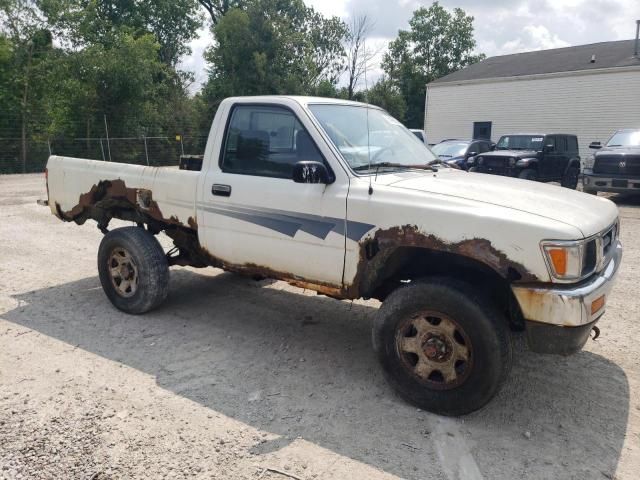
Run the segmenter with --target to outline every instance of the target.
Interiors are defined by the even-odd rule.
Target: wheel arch
[[[375,298],[382,301],[394,290],[403,283],[426,277],[447,277],[461,279],[473,287],[478,288],[481,294],[487,298],[502,311],[514,327],[522,328],[524,324],[520,307],[512,292],[511,283],[515,281],[531,281],[531,276],[520,265],[510,262],[504,258],[496,262],[496,257],[486,254],[487,245],[479,240],[478,256],[469,255],[473,249],[463,248],[459,251],[448,251],[432,247],[399,245],[380,251],[370,260],[358,279],[359,295],[368,298]]]

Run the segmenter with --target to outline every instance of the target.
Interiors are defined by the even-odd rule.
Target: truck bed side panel
[[[172,167],[151,167],[67,157],[51,156],[47,164],[48,176],[49,206],[54,214],[66,220],[72,220],[95,199],[95,192],[106,185],[111,188],[110,193],[124,197],[136,204],[141,194],[147,205],[151,204],[153,215],[157,219],[195,228],[195,207],[196,189],[199,172],[182,170]]]

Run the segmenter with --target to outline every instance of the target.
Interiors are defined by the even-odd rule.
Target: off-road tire
[[[479,409],[489,402],[497,392],[507,376],[512,362],[512,352],[511,339],[506,319],[491,303],[479,295],[478,290],[463,282],[445,277],[432,277],[415,281],[398,288],[387,297],[374,320],[372,335],[373,345],[388,381],[404,399],[425,410],[442,415],[455,416],[464,415]],[[445,388],[434,388],[434,383],[418,377],[403,357],[407,353],[401,351],[398,341],[399,336],[404,340],[403,325],[416,321],[417,313],[425,311],[438,312],[451,318],[456,325],[456,333],[460,336],[459,327],[463,330],[470,352],[470,369],[461,383]]]
[[[528,168],[523,170],[519,173],[518,178],[524,179],[527,180],[536,181],[538,177],[537,172],[535,169]]]
[[[580,169],[575,165],[571,165],[565,172],[561,180],[561,186],[567,188],[575,190],[577,187],[579,179]]]
[[[468,170],[468,172],[477,172],[478,168],[477,170],[477,167],[469,167]]]
[[[103,238],[100,244],[98,254],[98,271],[103,290],[113,305],[120,310],[130,314],[141,314],[149,311],[159,306],[167,298],[169,282],[169,265],[164,251],[156,238],[141,227],[123,227],[108,232]],[[136,278],[135,289],[128,292],[120,292],[118,286],[111,273],[113,264],[117,264],[117,260],[113,261],[114,252],[126,252],[135,268]]]

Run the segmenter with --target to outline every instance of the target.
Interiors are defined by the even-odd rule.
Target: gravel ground
[[[45,196],[42,175],[0,176],[0,479],[214,478],[219,479],[466,479],[637,479],[640,468],[640,297],[637,293],[640,262],[640,198],[612,197],[620,206],[625,257],[618,283],[600,326],[603,335],[595,342],[589,341],[583,352],[568,358],[533,355],[526,350],[521,337],[516,338],[515,363],[508,382],[497,397],[481,411],[459,419],[441,418],[405,404],[385,383],[370,346],[370,323],[378,305],[374,302],[339,302],[277,282],[256,282],[212,269],[173,268],[169,300],[158,310],[142,316],[128,316],[114,309],[102,293],[96,271],[96,254],[101,235],[93,223],[81,227],[60,222],[34,201]]]

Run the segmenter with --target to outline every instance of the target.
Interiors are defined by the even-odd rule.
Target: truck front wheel
[[[469,285],[453,279],[439,277],[414,281],[390,294],[380,308],[373,327],[373,344],[388,380],[403,398],[421,408],[438,414],[455,416],[470,413],[484,406],[497,392],[510,370],[512,354],[511,343],[506,321],[497,309],[484,299]]]
[[[163,302],[168,294],[169,272],[168,264],[164,251],[155,237],[141,227],[125,227],[113,230],[107,233],[101,241],[98,253],[98,269],[102,288],[109,299],[115,307],[127,313],[134,314],[141,314],[155,308]]]
[[[536,181],[537,179],[537,171],[534,169],[530,168],[522,170],[518,175],[518,179],[519,178],[527,180]]]

